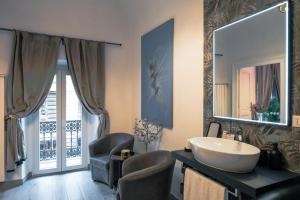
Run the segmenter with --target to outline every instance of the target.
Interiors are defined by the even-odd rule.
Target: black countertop
[[[208,166],[200,163],[195,160],[193,154],[190,152],[185,152],[184,150],[172,151],[173,157],[203,174],[219,182],[224,185],[229,186],[236,188],[241,192],[251,197],[255,198],[259,195],[263,193],[273,189],[287,184],[291,184],[295,182],[300,181],[300,174],[295,173],[285,170],[273,170],[261,167],[256,167],[253,172],[244,174],[234,173],[222,171]]]

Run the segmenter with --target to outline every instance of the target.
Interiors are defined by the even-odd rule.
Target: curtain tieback
[[[12,119],[17,119],[19,118],[15,115],[9,114],[11,115],[7,115],[5,118],[5,120]]]

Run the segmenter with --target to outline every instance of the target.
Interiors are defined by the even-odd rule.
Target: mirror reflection
[[[261,12],[218,29],[214,31],[214,46],[213,50],[214,58],[214,117],[230,118],[267,123],[273,123],[287,125],[288,91],[288,21],[288,9],[287,1],[278,5]]]

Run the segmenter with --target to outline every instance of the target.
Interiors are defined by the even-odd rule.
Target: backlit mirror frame
[[[290,91],[290,66],[290,58],[291,60],[290,53],[290,23],[289,19],[290,17],[290,13],[289,11],[290,9],[288,1],[283,2],[269,8],[249,16],[226,25],[214,30],[213,33],[213,87],[213,117],[219,119],[242,121],[246,122],[262,124],[266,124],[284,126],[289,126],[291,121],[290,118],[291,118],[290,113],[290,99],[289,95]],[[285,6],[286,18],[285,20],[286,24],[286,28],[285,32],[286,36],[285,51],[285,57],[286,55],[285,63],[286,67],[285,68],[285,76],[286,78],[285,83],[286,87],[285,92],[285,98],[286,102],[285,107],[285,121],[284,123],[280,122],[274,122],[262,121],[245,119],[232,117],[228,117],[215,115],[216,112],[215,107],[216,101],[215,96],[216,98],[215,89],[215,82],[216,72],[215,74],[216,69],[215,68],[216,54],[215,49],[216,51],[215,44],[215,33],[220,30],[221,30],[238,23],[244,21],[261,14],[277,7],[279,7],[283,5],[287,5]]]

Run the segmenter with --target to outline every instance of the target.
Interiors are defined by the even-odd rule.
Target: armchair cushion
[[[90,158],[90,164],[93,165],[94,165],[101,169],[107,169],[109,168],[110,156],[107,154],[100,154],[102,155],[98,155]]]

